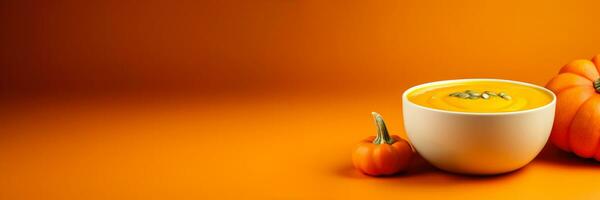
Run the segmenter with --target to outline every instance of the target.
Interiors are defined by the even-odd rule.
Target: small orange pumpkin
[[[373,114],[378,131],[377,137],[371,136],[360,142],[355,149],[352,156],[354,166],[360,171],[368,175],[376,176],[385,175],[391,175],[406,169],[414,153],[409,143],[405,140],[396,135],[390,136],[382,117],[377,113],[373,112]]]
[[[555,118],[552,132],[550,137],[550,141],[559,148],[585,158],[594,158],[600,161],[600,77],[599,73],[600,67],[600,55],[596,55],[590,60],[581,59],[575,60],[561,68],[558,75],[549,81],[546,87],[554,92],[557,97],[557,104]]]

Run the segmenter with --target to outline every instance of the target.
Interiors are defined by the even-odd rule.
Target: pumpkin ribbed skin
[[[557,102],[556,113],[552,132],[549,140],[556,146],[565,151],[572,152],[581,157],[588,158],[594,158],[600,161],[600,87],[595,87],[594,82],[599,81],[600,61],[600,55],[596,55],[590,60],[581,59],[575,60],[561,68],[558,75],[549,81],[546,87],[554,92],[557,97]]]
[[[374,176],[391,175],[407,169],[409,163],[412,158],[413,153],[409,143],[403,139],[396,135],[390,136],[396,141],[391,144],[372,144],[376,137],[372,136],[364,140],[357,145],[352,156],[353,163],[356,168],[363,173]]]
[[[360,142],[353,151],[352,160],[355,168],[365,174],[373,176],[391,175],[407,169],[414,153],[409,143],[405,140],[396,135],[389,135],[384,121],[380,114],[374,112],[372,113],[377,129],[377,136],[371,136]]]

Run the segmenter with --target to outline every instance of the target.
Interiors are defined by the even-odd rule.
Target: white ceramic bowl
[[[404,124],[407,135],[417,152],[425,159],[433,165],[444,170],[457,173],[476,174],[496,174],[508,172],[521,168],[533,160],[545,145],[551,132],[555,112],[556,96],[550,91],[542,87],[524,82],[496,79],[460,79],[456,80],[439,81],[423,84],[410,88],[403,93],[403,112]],[[417,89],[428,86],[470,81],[492,81],[507,82],[537,88],[547,92],[553,99],[549,104],[539,107],[527,110],[511,112],[493,113],[477,113],[448,111],[421,106],[408,100],[407,95]]]

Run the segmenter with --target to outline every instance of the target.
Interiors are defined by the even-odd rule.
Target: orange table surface
[[[529,165],[515,172],[494,176],[466,176],[448,173],[435,169],[420,158],[416,159],[407,173],[385,178],[375,178],[362,175],[351,167],[350,153],[354,144],[365,137],[375,134],[375,128],[371,120],[370,111],[379,111],[387,121],[392,133],[402,134],[400,93],[376,93],[367,95],[278,95],[249,98],[238,97],[216,98],[184,98],[160,99],[156,98],[86,99],[36,99],[2,102],[0,133],[0,199],[266,199],[357,199],[374,198],[515,199],[567,198],[572,199],[600,198],[600,169],[596,162],[581,159],[548,147]]]

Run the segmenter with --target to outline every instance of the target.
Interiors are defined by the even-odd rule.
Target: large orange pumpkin
[[[558,75],[548,82],[546,87],[554,92],[557,96],[557,106],[553,129],[550,137],[550,141],[559,148],[585,158],[594,158],[600,161],[600,72],[600,55],[596,55],[590,60],[575,60],[561,68]]]

